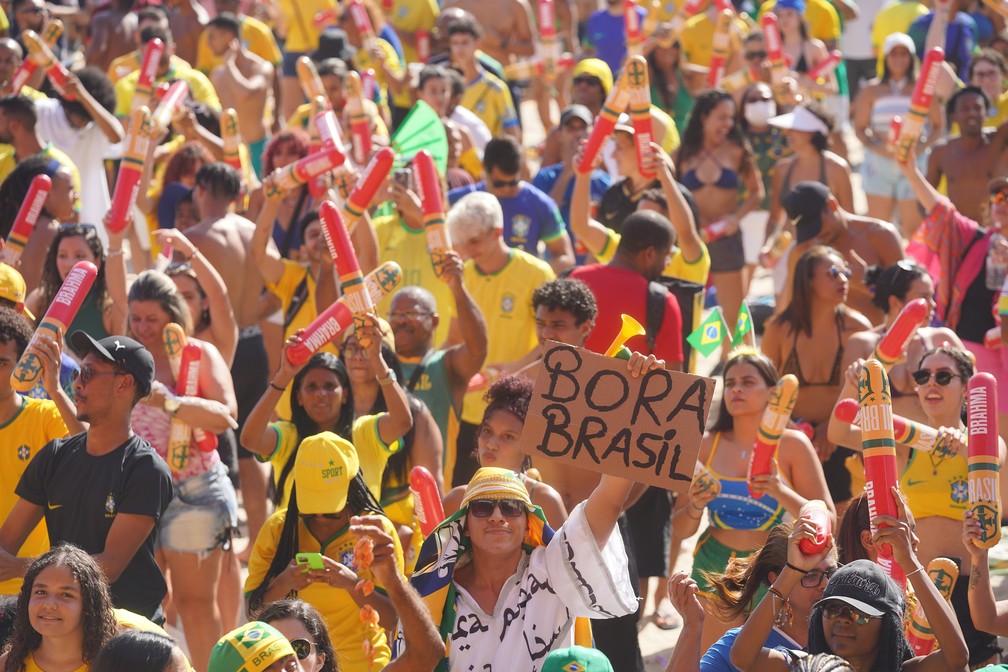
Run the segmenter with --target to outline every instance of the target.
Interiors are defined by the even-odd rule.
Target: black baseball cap
[[[89,353],[94,354],[129,374],[133,377],[141,398],[150,394],[155,373],[154,359],[149,351],[141,344],[133,339],[123,336],[110,336],[100,340],[95,339],[83,331],[77,330],[71,336],[71,342],[74,348],[82,357]]]
[[[831,195],[830,189],[820,182],[812,181],[803,181],[795,185],[785,197],[784,202],[788,217],[793,222],[796,232],[796,243],[801,243],[812,239],[819,235],[822,228],[822,213]]]
[[[869,560],[857,560],[840,567],[830,578],[824,591],[822,599],[813,606],[819,606],[830,600],[835,600],[843,602],[870,616],[877,617],[890,613],[902,618],[905,606],[901,588],[884,572],[880,565]]]

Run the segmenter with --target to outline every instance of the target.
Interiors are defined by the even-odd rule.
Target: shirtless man
[[[537,39],[532,9],[527,0],[504,0],[500,2],[487,2],[483,0],[450,0],[444,4],[444,8],[460,8],[470,13],[481,27],[483,32],[480,48],[490,56],[503,64],[511,62],[511,55],[520,58],[529,58],[535,54]]]
[[[989,102],[981,89],[974,86],[969,86],[955,93],[949,100],[950,120],[960,125],[960,136],[942,140],[933,147],[927,163],[926,177],[929,183],[937,187],[944,175],[947,181],[947,195],[960,213],[976,221],[982,221],[989,204],[987,185],[993,177],[1008,175],[1008,167],[1001,157],[1008,143],[1008,124],[1004,124],[995,129],[983,129]]]
[[[192,198],[202,216],[200,223],[186,231],[186,235],[227,282],[229,294],[239,330],[239,338],[231,371],[237,396],[239,433],[242,425],[268,384],[267,356],[260,328],[260,298],[263,292],[263,280],[249,252],[256,227],[250,220],[230,212],[229,208],[239,194],[241,187],[241,174],[226,164],[217,162],[203,166],[196,174]],[[266,475],[250,453],[239,447],[239,473],[245,506],[248,514],[250,538],[257,534],[267,515]]]
[[[191,65],[197,62],[199,36],[210,19],[208,12],[197,0],[165,0],[165,4],[170,8],[169,18],[171,31],[176,40],[176,54]]]
[[[90,24],[91,38],[86,50],[85,61],[90,65],[106,71],[113,60],[130,52],[135,48],[136,40],[139,31],[137,14],[133,11],[135,0],[116,0],[94,14]]]
[[[864,314],[873,325],[883,323],[884,313],[872,303],[872,292],[864,283],[867,266],[888,267],[904,258],[904,245],[902,237],[895,226],[881,220],[856,215],[843,210],[828,188],[819,182],[805,181],[795,185],[784,199],[788,217],[795,224],[796,244],[789,259],[790,272],[789,277],[793,274],[794,266],[801,254],[814,245],[827,245],[841,252],[847,260],[853,272],[847,302],[849,307]],[[786,306],[790,301],[790,283],[781,305]]]
[[[4,37],[0,39],[0,93],[5,94],[12,93],[10,89],[11,79],[22,63],[24,53],[19,43],[11,37]]]
[[[224,64],[211,71],[210,78],[224,107],[236,109],[242,141],[247,145],[252,156],[261,156],[266,144],[269,121],[266,116],[267,99],[275,77],[274,66],[246,49],[240,42],[240,20],[234,14],[220,13],[207,24],[208,43],[215,56],[224,57]]]

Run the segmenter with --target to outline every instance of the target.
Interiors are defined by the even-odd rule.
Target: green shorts
[[[713,589],[703,572],[714,573],[722,573],[732,559],[745,557],[760,549],[754,549],[747,551],[741,551],[727,547],[712,536],[708,528],[698,539],[694,553],[694,559],[691,577],[698,584],[699,592],[705,596],[710,597],[714,595]],[[746,613],[750,612],[759,602],[766,593],[768,587],[764,584],[758,588],[751,602],[746,608]]]

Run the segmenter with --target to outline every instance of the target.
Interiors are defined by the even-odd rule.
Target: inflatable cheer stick
[[[162,335],[162,340],[176,386],[175,393],[184,396],[185,385],[179,382],[182,374],[182,355],[188,344],[184,329],[176,323],[170,323],[163,328]],[[191,438],[191,427],[173,415],[170,424],[169,440],[166,459],[173,474],[182,471],[188,463]]]
[[[202,354],[202,347],[195,343],[187,343],[182,353],[179,378],[177,382],[177,393],[186,396],[196,396],[199,392],[199,378]],[[210,452],[216,450],[218,442],[217,436],[200,428],[192,427],[192,435],[198,448],[203,452]]]
[[[782,434],[788,423],[797,398],[799,384],[796,375],[788,374],[781,377],[777,383],[762,417],[748,468],[747,480],[750,495],[755,498],[751,484],[754,477],[771,473],[773,460]]]
[[[334,259],[335,269],[338,274],[343,297],[352,310],[355,329],[359,329],[367,325],[366,314],[374,312],[374,304],[364,285],[363,276],[353,247],[339,211],[332,201],[324,201],[319,208],[320,219],[323,223],[323,232],[327,237],[327,243],[337,255]],[[369,347],[369,338],[359,336],[358,340],[363,347]]]
[[[731,44],[731,26],[735,14],[730,10],[726,9],[721,11],[718,17],[713,38],[713,54],[711,59],[707,82],[709,88],[717,88],[725,72]]]
[[[328,104],[327,99],[321,96],[316,96],[312,101],[312,112],[314,120],[313,130],[320,148],[335,147],[342,150],[344,146],[339,126],[334,112]]]
[[[637,157],[637,162],[643,177],[649,181],[655,178],[655,171],[650,168],[645,170],[644,166],[654,164],[649,159],[652,154],[651,143],[653,139],[653,130],[650,110],[651,102],[647,61],[641,56],[631,56],[625,66],[625,75],[630,85],[629,112],[634,130],[634,139]]]
[[[139,188],[139,184],[151,134],[150,125],[150,114],[147,106],[142,106],[132,113],[130,125],[126,140],[126,150],[120,164],[108,217],[107,228],[114,233],[122,232],[133,220],[133,209]]]
[[[637,12],[637,3],[633,0],[623,0],[623,15],[627,58],[631,58],[642,54],[641,48],[642,41],[640,17]]]
[[[242,168],[240,154],[240,131],[239,131],[237,114],[235,110],[231,108],[227,108],[222,112],[220,120],[224,162],[241,172]]]
[[[21,64],[10,80],[9,93],[15,94],[19,93],[39,67],[39,63],[30,58],[22,60]],[[44,27],[42,38],[45,43],[51,48],[55,45],[64,28],[62,21],[58,19],[53,19]]]
[[[781,231],[776,237],[774,243],[768,251],[760,255],[760,265],[769,269],[773,268],[779,261],[790,247],[793,240],[793,235],[788,231]]]
[[[936,638],[931,629],[927,618],[920,601],[917,601],[905,634],[916,656],[923,656],[929,654],[937,648]],[[939,557],[928,563],[927,572],[929,578],[935,586],[942,597],[950,604],[952,592],[960,575],[959,569],[955,562],[949,558]]]
[[[539,58],[526,61],[518,61],[504,65],[503,70],[506,80],[525,80],[540,76],[548,76],[547,63],[546,59]],[[572,68],[576,61],[570,54],[562,54],[554,61],[554,74]]]
[[[939,442],[940,435],[938,430],[919,422],[894,414],[892,418],[894,431],[894,438],[897,444],[903,445],[916,450],[928,453],[941,453],[945,450],[943,443]],[[859,425],[859,405],[854,399],[843,399],[838,402],[834,409],[834,416],[838,419],[849,424]]]
[[[909,110],[903,121],[897,148],[897,160],[901,163],[905,161],[910,151],[921,136],[927,119],[930,106],[935,93],[938,78],[941,71],[941,65],[945,59],[944,50],[939,47],[935,47],[926,54],[922,66],[920,75],[917,80],[911,98],[911,102]]]
[[[167,92],[161,100],[155,110],[151,115],[151,131],[154,133],[162,133],[166,132],[171,121],[175,110],[180,106],[188,94],[189,90],[188,85],[184,80],[179,80],[171,84]]]
[[[31,347],[43,333],[57,339],[59,334],[66,333],[67,327],[71,324],[97,276],[97,268],[93,263],[86,261],[79,261],[71,268],[35,332],[26,350],[14,368],[11,378],[11,384],[15,391],[25,393],[34,387],[42,372],[42,365],[37,355],[31,352]]]
[[[825,503],[820,500],[809,500],[801,507],[798,518],[806,517],[817,529],[815,541],[802,538],[799,543],[799,550],[806,555],[812,555],[824,549],[832,531],[832,517]]]
[[[288,348],[286,354],[287,360],[297,367],[304,363],[316,352],[353,324],[353,313],[344,295],[325,310],[304,330],[301,342]],[[367,276],[365,283],[372,302],[377,303],[401,284],[402,276],[399,265],[390,261],[383,264]]]
[[[539,27],[540,44],[542,48],[540,61],[543,65],[543,74],[550,80],[554,79],[557,73],[560,56],[560,42],[556,30],[554,0],[538,0],[537,7],[537,15]]]
[[[361,0],[353,0],[349,5],[350,14],[354,24],[358,31],[362,45],[367,49],[374,40],[376,34],[369,14],[364,4]]]
[[[436,482],[429,470],[422,466],[413,466],[410,475],[410,490],[414,499],[414,512],[420,524],[421,531],[425,537],[430,535],[433,530],[444,520],[445,516],[440,495],[437,489]]]
[[[695,464],[694,473],[690,489],[695,492],[702,493],[712,490],[716,498],[721,492],[722,487],[720,481],[699,461]]]
[[[53,87],[60,95],[68,100],[75,100],[76,96],[67,94],[63,88],[70,74],[66,67],[56,58],[48,44],[32,30],[26,30],[21,33],[21,38],[29,53],[29,59],[35,61],[39,67],[43,67]]]
[[[419,189],[427,248],[435,272],[440,277],[443,271],[443,261],[445,252],[452,249],[452,243],[449,231],[445,223],[445,216],[440,179],[432,155],[426,150],[419,150],[414,159],[414,170],[417,176],[416,183]]]
[[[858,385],[861,425],[862,447],[870,519],[883,515],[899,518],[897,503],[891,488],[898,485],[898,476],[889,381],[883,365],[876,360],[868,359],[862,368]],[[901,586],[905,586],[905,576],[894,558],[891,544],[880,544],[877,561],[886,573]],[[872,533],[876,529],[873,522]]]
[[[296,70],[298,79],[303,92],[305,96],[308,100],[312,100],[317,96],[321,96],[327,100],[324,87],[318,74],[314,64],[308,56],[300,56],[296,62]]]
[[[162,341],[169,363],[172,372],[172,376],[176,383],[179,379],[182,359],[182,353],[188,342],[187,336],[182,326],[176,323],[169,323],[162,329]]]
[[[430,34],[428,30],[424,29],[420,29],[416,31],[416,47],[418,62],[425,63],[430,59]]]
[[[807,75],[813,82],[824,77],[835,70],[843,59],[843,53],[838,50],[833,50],[825,60],[812,69],[808,71]]]
[[[979,548],[993,548],[1001,539],[1001,506],[999,494],[999,450],[997,388],[996,380],[991,374],[983,372],[971,376],[968,385],[967,409],[968,417],[968,483],[969,505],[974,517],[983,527],[981,543],[974,542]]]
[[[618,79],[604,102],[591,133],[583,150],[580,161],[576,164],[576,171],[580,174],[589,174],[592,170],[594,162],[604,143],[612,133],[620,114],[624,112],[629,104],[630,92],[630,87],[624,72]]]
[[[51,180],[46,174],[41,174],[34,177],[15,219],[2,252],[2,262],[12,266],[16,265],[20,258],[31,235],[51,189]]]
[[[914,334],[928,316],[929,308],[926,299],[920,298],[907,303],[901,311],[885,335],[879,342],[872,354],[871,357],[879,361],[888,372],[902,356]]]
[[[359,74],[352,70],[347,73],[346,85],[347,91],[346,105],[348,113],[352,147],[352,154],[354,162],[358,165],[365,165],[372,149],[370,120],[365,110],[362,83]]]
[[[342,219],[351,229],[364,214],[381,185],[383,184],[392,168],[395,158],[395,151],[389,147],[385,147],[376,152],[358,179],[345,201],[342,208]]]
[[[331,147],[302,158],[295,162],[275,171],[266,181],[270,183],[266,195],[270,197],[287,193],[330,171],[344,163],[346,157],[338,147]]]
[[[155,38],[146,43],[134,95],[131,101],[131,113],[143,105],[149,105],[153,93],[157,70],[164,52],[165,47],[161,39]]]

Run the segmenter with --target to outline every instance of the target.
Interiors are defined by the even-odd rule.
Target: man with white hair
[[[501,375],[510,371],[509,365],[527,355],[538,344],[531,296],[536,288],[555,277],[550,265],[519,249],[509,247],[503,237],[503,211],[495,196],[485,192],[475,192],[460,199],[447,214],[447,223],[456,249],[466,261],[462,280],[486,320],[489,343],[480,385],[472,385],[463,402],[462,422],[458,436],[454,474],[451,486],[467,484],[478,466],[472,456],[476,432],[481,422],[486,403],[482,399],[488,384]],[[462,341],[460,324],[454,319],[449,332],[448,345]]]

